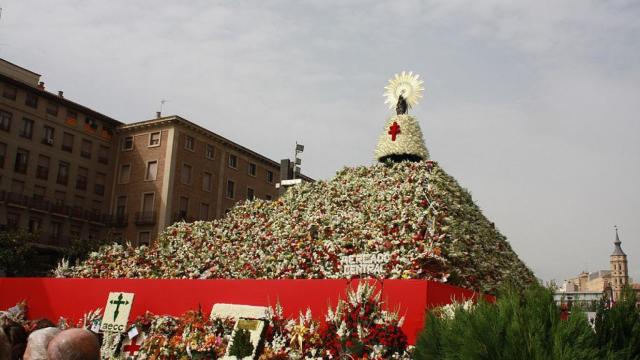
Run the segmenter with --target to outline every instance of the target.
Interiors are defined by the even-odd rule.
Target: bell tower
[[[613,292],[613,300],[616,301],[620,298],[623,288],[628,285],[629,280],[628,276],[627,261],[627,257],[621,248],[621,242],[619,238],[617,226],[614,226],[616,232],[614,246],[614,250],[610,257],[611,271],[611,285]]]

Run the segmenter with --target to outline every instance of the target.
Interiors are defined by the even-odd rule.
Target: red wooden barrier
[[[27,301],[30,319],[47,318],[56,321],[61,316],[75,322],[87,312],[97,308],[104,308],[109,292],[121,291],[135,293],[130,320],[147,311],[157,314],[180,315],[201,305],[207,315],[214,303],[227,303],[268,306],[274,306],[279,301],[283,307],[286,316],[294,316],[310,308],[315,319],[324,319],[328,306],[335,307],[338,299],[344,298],[349,282],[345,280],[193,280],[167,279],[158,280],[136,279],[63,279],[41,278],[0,278],[0,309],[7,309],[23,299]],[[385,280],[382,284],[382,298],[390,310],[398,309],[405,318],[403,330],[407,335],[410,343],[414,345],[417,334],[422,330],[426,308],[449,303],[452,298],[465,299],[474,295],[472,291],[425,280]],[[350,284],[354,289],[358,284],[354,281]]]

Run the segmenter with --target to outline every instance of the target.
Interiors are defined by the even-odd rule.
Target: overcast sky
[[[329,179],[341,167],[371,164],[377,139],[390,112],[384,105],[383,88],[394,73],[409,69],[422,75],[426,89],[424,100],[411,112],[418,117],[432,158],[469,190],[484,212],[504,233],[522,259],[544,280],[569,278],[584,270],[608,269],[614,236],[613,225],[617,223],[630,266],[630,275],[640,281],[640,4],[636,1],[409,1],[66,1],[0,0],[0,57],[42,74],[48,91],[64,90],[66,97],[127,123],[152,118],[165,98],[164,115],[177,114],[276,160],[291,156],[296,141],[304,144],[303,171],[316,179]]]

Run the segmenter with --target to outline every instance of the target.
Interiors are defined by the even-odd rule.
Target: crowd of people
[[[42,319],[32,322],[27,326],[11,319],[6,317],[0,317],[0,360],[17,360],[21,359],[28,360],[95,360],[100,359],[100,343],[97,335],[85,328],[72,328],[61,330],[52,322],[46,319]]]

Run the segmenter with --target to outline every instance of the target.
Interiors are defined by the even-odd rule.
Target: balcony
[[[105,219],[105,224],[116,228],[127,227],[128,224],[129,226],[129,214],[125,213],[120,213],[122,214],[106,215],[104,217],[109,219]]]
[[[57,215],[68,216],[69,212],[69,207],[62,204],[55,204],[55,203],[50,205],[50,210],[52,213]]]
[[[103,223],[103,219],[101,215],[102,214],[97,213],[93,211],[85,211],[84,214],[84,218],[88,221],[98,223]]]
[[[190,222],[196,221],[195,220],[195,218],[186,215],[188,214],[184,211],[179,211],[173,215],[172,221],[173,223],[181,221]]]
[[[75,206],[75,207],[70,208],[69,212],[71,217],[73,217],[79,219],[83,219],[84,217],[84,211],[82,208],[82,207]]]
[[[135,215],[135,224],[138,225],[154,225],[156,222],[156,218],[157,216],[156,212],[137,212]]]
[[[30,204],[29,205],[31,209],[44,212],[49,211],[50,206],[50,202],[40,197],[40,198],[35,197],[30,200]]]
[[[24,195],[12,192],[8,192],[6,197],[6,201],[8,205],[20,206],[27,207],[29,204],[29,197],[28,197]]]

